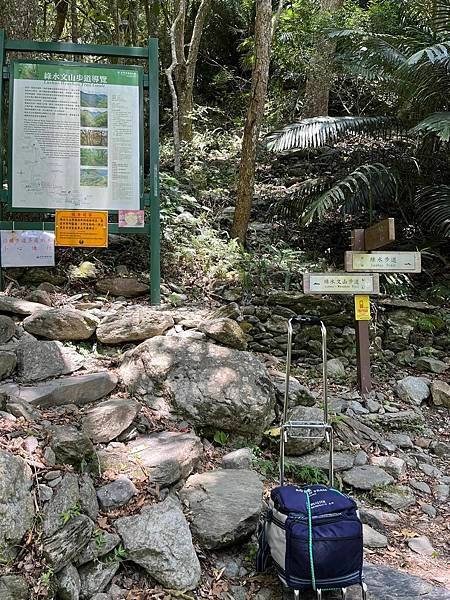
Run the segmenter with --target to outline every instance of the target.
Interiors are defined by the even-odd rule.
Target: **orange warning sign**
[[[358,321],[368,321],[371,319],[370,310],[370,297],[367,295],[355,295],[355,319]]]
[[[108,247],[108,211],[77,211],[55,210],[55,246],[82,247]]]

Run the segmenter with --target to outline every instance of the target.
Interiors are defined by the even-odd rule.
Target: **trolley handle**
[[[307,315],[299,315],[291,319],[292,323],[298,323],[302,325],[321,325],[321,320],[319,317]]]

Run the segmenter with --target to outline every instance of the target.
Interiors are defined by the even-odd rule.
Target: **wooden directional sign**
[[[420,252],[375,252],[371,253],[348,251],[345,255],[345,268],[347,272],[369,272],[392,273],[421,273],[421,256]]]
[[[364,249],[369,251],[378,249],[387,245],[395,240],[395,222],[393,218],[388,218],[364,230]]]
[[[305,294],[330,294],[351,295],[355,294],[376,295],[380,294],[379,287],[379,274],[352,274],[331,272],[333,273],[312,273],[303,275],[303,285]]]

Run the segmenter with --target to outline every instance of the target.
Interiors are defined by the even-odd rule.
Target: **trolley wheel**
[[[321,589],[317,589],[316,592],[316,600],[322,600],[322,591]]]
[[[347,588],[341,588],[341,600],[346,600],[347,596]]]
[[[300,600],[300,594],[299,590],[294,590],[294,599],[296,600]]]
[[[365,582],[363,582],[361,583],[362,593],[362,600],[368,600],[368,590],[367,586]]]

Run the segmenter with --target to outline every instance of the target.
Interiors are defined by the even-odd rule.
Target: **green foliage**
[[[106,558],[105,557],[104,562],[109,563],[121,562],[127,559],[128,555],[126,550],[122,544],[119,544],[112,552],[108,554]]]
[[[439,113],[434,113],[428,116],[410,130],[412,134],[422,133],[427,134],[432,133],[442,141],[446,142],[450,142],[450,112],[443,112]]]
[[[285,467],[285,471],[287,475],[293,478],[296,482],[308,484],[318,484],[327,483],[328,480],[322,470],[315,467],[308,466],[304,466],[300,467],[294,464],[287,461]]]
[[[213,437],[214,442],[221,446],[225,446],[228,442],[229,438],[229,434],[223,431],[219,430],[214,433],[214,439]]]
[[[278,473],[278,465],[271,459],[265,458],[262,456],[253,458],[253,467],[263,476],[268,479],[273,479],[277,477]]]
[[[54,570],[50,567],[49,567],[44,571],[42,572],[40,578],[39,582],[43,587],[47,588],[47,589],[51,587],[52,582],[54,575]]]
[[[428,333],[433,333],[442,331],[446,329],[446,324],[444,320],[440,317],[436,315],[430,314],[423,315],[416,320],[416,325],[419,330]]]
[[[101,529],[97,528],[96,528],[94,532],[94,540],[97,548],[101,549],[104,545],[105,545],[106,541],[104,533]]]
[[[425,187],[419,190],[416,195],[415,202],[416,211],[424,224],[428,228],[435,233],[440,235],[445,238],[450,238],[450,185],[436,185]]]
[[[77,502],[71,507],[66,511],[62,512],[60,516],[63,525],[64,525],[72,519],[73,517],[78,516],[81,514],[81,508],[79,503]]]

